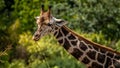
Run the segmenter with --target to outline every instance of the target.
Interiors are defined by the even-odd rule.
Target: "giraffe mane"
[[[118,52],[109,47],[107,47],[103,45],[99,44],[89,40],[90,39],[86,39],[77,33],[68,28],[69,27],[64,26],[62,27],[69,31],[73,34],[79,37],[77,38],[80,39],[81,38],[82,39],[87,43],[94,44],[91,46],[95,46],[99,48],[104,49],[117,54],[120,55],[120,52]]]

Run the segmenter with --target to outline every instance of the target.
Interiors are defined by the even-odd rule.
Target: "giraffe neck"
[[[97,44],[90,41],[78,35],[71,30],[69,29],[65,26],[62,27],[58,29],[54,32],[54,35],[60,44],[72,55],[77,59],[82,62],[89,68],[120,68],[120,54],[108,48],[102,47],[102,45]]]

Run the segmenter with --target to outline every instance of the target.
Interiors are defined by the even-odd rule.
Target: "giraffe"
[[[87,39],[81,36],[74,32],[66,26],[64,26],[68,23],[64,20],[55,18],[55,16],[54,18],[51,11],[51,7],[49,7],[48,11],[44,11],[44,7],[42,6],[40,14],[40,16],[36,17],[36,23],[38,26],[36,31],[33,36],[33,40],[36,41],[37,41],[42,37],[51,33],[52,34],[54,35],[56,39],[59,43],[60,45],[64,47],[66,51],[67,51],[79,61],[85,64],[87,68],[120,68],[120,53],[115,51],[110,48],[103,46],[94,42],[90,41]]]

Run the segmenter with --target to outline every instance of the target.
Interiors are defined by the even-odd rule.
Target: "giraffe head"
[[[56,29],[53,27],[59,27],[57,28],[61,27],[66,24],[66,22],[60,19],[56,19],[56,18],[52,16],[51,11],[51,7],[49,7],[48,11],[45,12],[44,10],[44,6],[42,6],[40,14],[40,16],[37,16],[36,19],[37,29],[33,36],[33,40],[37,41],[42,37],[55,31]]]

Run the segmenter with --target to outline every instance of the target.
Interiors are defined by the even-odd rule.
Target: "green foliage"
[[[18,61],[13,61],[9,66],[8,68],[25,68],[24,61],[20,60],[16,60]]]
[[[115,49],[120,52],[120,39],[116,44],[115,46],[117,47]]]
[[[1,7],[0,5],[0,10],[4,8],[5,7],[4,0],[2,0],[0,1]]]
[[[34,17],[38,16],[40,12],[40,5],[44,4],[45,6],[45,10],[49,9],[48,8],[48,5],[52,5],[52,12],[54,17],[64,19],[70,23],[66,25],[81,35],[93,41],[103,45],[111,47],[115,50],[120,51],[120,24],[120,1],[118,0],[0,0],[0,68],[69,68],[86,68],[83,64],[79,62],[71,56],[60,46],[59,45],[53,36],[47,36],[42,38],[39,42],[35,42],[32,40],[32,36],[37,27],[36,26]],[[9,47],[11,45],[12,49]]]
[[[42,38],[39,42],[35,42],[28,39],[31,39],[32,37],[30,32],[26,32],[28,33],[24,33],[20,35],[20,37],[19,44],[26,47],[29,53],[31,53],[31,55],[29,59],[30,63],[31,62],[28,66],[28,67],[35,68],[40,68],[40,67],[44,68],[48,68],[48,66],[51,68],[56,68],[54,67],[62,68],[66,68],[70,66],[72,63],[73,65],[69,68],[77,68],[75,67],[80,68],[84,68],[84,66],[79,63],[76,59],[71,56],[68,55],[70,54],[67,54],[65,50],[60,46],[59,45],[57,42],[58,41],[55,41],[54,37],[47,36]]]

